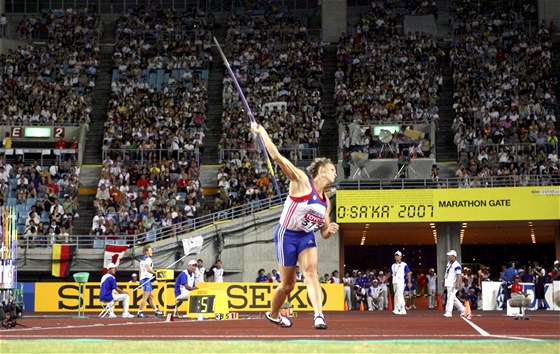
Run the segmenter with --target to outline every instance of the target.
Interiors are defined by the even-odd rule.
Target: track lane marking
[[[230,335],[226,334],[220,335],[220,339],[228,340],[237,339],[271,339],[276,340],[289,339],[307,339],[311,338],[324,339],[354,339],[358,340],[369,339],[391,339],[407,341],[414,338],[443,339],[455,338],[472,339],[480,338],[479,334],[460,334],[438,335],[428,334],[424,335],[414,334],[410,333],[406,339],[407,335],[397,334],[378,335],[370,334],[350,334],[346,335],[334,334],[308,334],[286,335],[277,334],[265,335],[250,335],[252,334]],[[49,339],[85,339],[89,338],[110,339],[132,339],[139,338],[146,339],[146,337],[141,335],[112,335],[94,334],[90,335],[84,334],[67,334],[61,335],[55,334],[51,334],[47,336],[39,334],[27,334],[19,335],[14,332],[10,333],[2,332],[2,339],[22,339],[26,338]],[[216,334],[206,335],[199,334],[195,335],[161,335],[157,334],[158,339],[171,339],[190,340],[201,339],[216,340]],[[534,338],[503,335],[490,335],[484,338],[492,340],[492,338],[509,339],[539,340]],[[555,340],[559,339],[559,335],[543,335],[531,335],[534,337],[538,337],[549,340]]]
[[[490,334],[477,325],[473,323],[473,322],[466,318],[461,316],[461,318],[465,321],[481,335],[481,336],[486,337],[490,336]]]
[[[503,338],[513,340],[518,340],[537,341],[541,341],[541,339],[532,338],[526,337],[513,336],[503,335],[493,335],[489,333],[474,323],[470,320],[464,317],[460,317],[464,320],[482,336],[484,337]]]

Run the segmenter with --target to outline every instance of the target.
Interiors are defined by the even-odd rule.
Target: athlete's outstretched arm
[[[265,145],[271,160],[275,161],[286,175],[292,182],[307,181],[307,177],[305,173],[301,170],[295,166],[286,158],[281,154],[276,146],[264,128],[260,125],[255,123],[251,123],[251,130],[255,133],[261,136]]]

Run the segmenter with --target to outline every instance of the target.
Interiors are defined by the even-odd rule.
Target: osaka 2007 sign
[[[388,222],[444,222],[477,221],[532,220],[556,220],[560,218],[560,187],[514,187],[492,188],[440,189],[380,190],[338,190],[336,194],[336,219],[337,223]]]

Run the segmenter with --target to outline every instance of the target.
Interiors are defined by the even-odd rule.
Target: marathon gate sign
[[[336,190],[336,223],[345,223],[430,222],[504,221],[513,220],[557,220],[560,213],[560,189],[557,185],[548,187],[512,187],[490,188],[411,189],[397,190]]]
[[[278,284],[268,283],[237,282],[233,283],[214,283],[208,282],[196,284],[200,289],[225,290],[228,310],[238,312],[262,311],[270,308],[273,293]],[[27,296],[27,301],[33,299],[35,303],[25,303],[26,308],[34,308],[34,312],[77,312],[80,304],[77,283],[45,282],[27,283],[26,289],[34,289],[34,296]],[[344,311],[343,284],[321,284],[322,289],[323,307],[324,311]],[[103,309],[98,299],[100,288],[98,282],[89,282],[84,285],[83,289],[82,310],[86,312],[99,312]],[[163,309],[165,297],[164,284],[167,288],[167,310],[173,310],[175,301],[174,294],[174,282],[153,282],[153,293],[158,306]],[[296,311],[313,311],[307,294],[307,287],[305,283],[297,283],[288,300]],[[137,287],[139,283],[130,283],[118,283],[118,286],[130,295],[130,311],[133,312],[137,310],[142,297],[141,288],[132,294],[132,290]],[[188,306],[186,301],[180,309],[186,311]],[[122,310],[122,304],[118,302],[116,308]],[[146,312],[153,311],[148,306]]]

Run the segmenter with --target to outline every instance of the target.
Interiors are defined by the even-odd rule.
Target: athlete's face
[[[337,175],[336,168],[333,164],[328,164],[323,167],[323,173],[325,177],[329,183],[334,183],[335,180]]]
[[[151,257],[152,255],[152,248],[148,248],[146,254]]]

